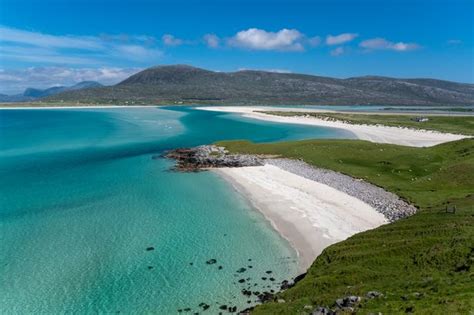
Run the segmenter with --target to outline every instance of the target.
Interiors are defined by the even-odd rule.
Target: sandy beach
[[[267,164],[263,166],[233,168],[221,168],[213,170],[225,178],[259,210],[270,221],[272,225],[297,251],[299,260],[299,267],[302,272],[306,271],[318,255],[328,246],[345,239],[357,233],[377,227],[388,222],[387,218],[365,202],[329,186],[303,177],[284,170],[274,165]]]
[[[370,125],[360,125],[352,124],[336,121],[328,121],[311,117],[288,117],[265,114],[256,111],[268,111],[270,108],[258,107],[231,106],[227,107],[221,106],[217,107],[200,107],[197,109],[241,114],[245,117],[263,120],[284,123],[301,124],[343,129],[353,133],[358,139],[381,143],[387,143],[400,145],[420,147],[433,146],[441,143],[458,140],[466,138],[466,136],[454,134],[404,128]],[[295,111],[292,107],[291,109],[277,108],[278,111],[288,110]],[[314,112],[329,112],[326,110],[311,110]]]

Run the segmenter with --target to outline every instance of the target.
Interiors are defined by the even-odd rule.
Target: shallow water
[[[187,174],[170,172],[171,161],[152,157],[172,148],[208,143],[222,139],[249,139],[260,142],[312,138],[352,138],[351,134],[334,129],[272,123],[242,118],[238,116],[182,107],[176,108],[13,110],[0,110],[0,313],[129,312],[170,314],[187,307],[200,312],[199,303],[204,302],[210,305],[209,313],[218,313],[218,305],[237,305],[240,309],[249,305],[240,290],[252,286],[253,291],[277,289],[277,283],[295,276],[297,272],[296,253],[250,205],[223,180],[211,172]],[[266,276],[275,278],[274,282],[260,280]],[[217,259],[217,264],[205,264],[210,259]],[[247,268],[244,273],[235,273],[241,267]],[[242,284],[237,280],[251,278]],[[268,276],[267,270],[274,272]]]

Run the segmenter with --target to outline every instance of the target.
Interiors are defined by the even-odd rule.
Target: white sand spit
[[[291,109],[237,106],[217,106],[213,107],[199,107],[199,109],[206,110],[217,111],[241,114],[246,117],[251,118],[269,121],[285,123],[311,125],[334,128],[343,129],[351,132],[359,139],[374,142],[395,144],[408,146],[423,147],[431,146],[446,142],[458,140],[468,137],[463,135],[444,133],[432,131],[374,125],[363,125],[351,124],[340,121],[328,121],[312,117],[308,117],[296,116],[290,117],[271,115],[257,112],[257,111],[280,110],[289,110]],[[312,110],[314,112],[329,112],[325,110],[322,111]],[[298,109],[292,109],[292,111],[298,111]]]
[[[388,222],[384,216],[369,205],[354,197],[328,186],[283,170],[278,167],[268,164],[264,166],[233,168],[221,168],[215,170],[234,185],[236,189],[248,198],[258,210],[260,210],[273,226],[298,252],[300,270],[305,271],[322,251],[327,246],[345,239],[357,233],[377,227]]]

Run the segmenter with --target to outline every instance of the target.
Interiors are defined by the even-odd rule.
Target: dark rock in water
[[[291,287],[290,282],[289,284],[288,280],[283,280],[281,283],[280,289],[283,290],[285,290]]]
[[[268,279],[271,281],[275,281],[275,278],[272,277]]]
[[[281,290],[285,290],[291,287],[291,286],[288,281],[289,280],[283,280],[280,287]]]
[[[236,271],[238,273],[242,273],[246,271],[246,268],[242,268],[244,267],[241,268]]]
[[[251,269],[254,267],[252,265],[248,265],[248,268]]]
[[[227,305],[223,305],[219,306],[219,309],[222,310],[227,310]]]
[[[267,281],[267,277],[262,277],[261,279],[265,281],[266,279]]]
[[[223,268],[223,266],[218,266],[218,270],[224,269]]]
[[[258,295],[258,298],[262,303],[273,300],[274,299],[274,295],[269,292],[263,292],[263,293]]]
[[[152,247],[148,247],[147,246],[146,251],[152,251],[156,248]]]
[[[250,259],[249,257],[248,261],[252,261],[251,257]]]
[[[150,270],[154,268],[153,266],[148,266],[147,268]]]
[[[238,281],[239,283],[243,283],[247,280],[243,279],[239,279]]]
[[[253,294],[257,296],[261,294],[260,293],[259,291],[254,291]]]
[[[178,311],[180,314],[183,310],[182,309],[178,309]]]
[[[233,313],[237,311],[237,307],[235,306],[231,307],[229,307],[228,310],[228,312]]]
[[[191,262],[188,264],[192,266],[193,264],[193,262]]]
[[[268,274],[271,274],[273,272],[270,270],[265,272]]]
[[[184,308],[183,311],[187,312],[191,311],[191,308]]]
[[[252,294],[252,292],[246,289],[244,289],[241,291],[243,295],[247,296],[251,296]]]
[[[206,310],[210,308],[210,305],[207,304],[203,302],[199,304],[199,307],[203,308],[203,310]]]
[[[253,155],[235,154],[229,154],[225,148],[212,145],[205,145],[196,147],[176,149],[168,152],[164,157],[175,159],[177,163],[175,169],[179,171],[183,171],[187,172],[192,171],[198,171],[206,168],[227,167],[257,166],[264,165],[263,160]]]
[[[215,259],[211,259],[207,261],[206,260],[206,264],[211,265],[216,263],[218,261]]]

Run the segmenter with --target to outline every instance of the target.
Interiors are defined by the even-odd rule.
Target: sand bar
[[[197,109],[241,114],[245,117],[275,122],[318,126],[342,129],[353,133],[359,139],[374,142],[420,147],[433,146],[441,143],[463,139],[469,136],[424,130],[418,130],[407,128],[393,127],[374,125],[363,125],[351,124],[340,121],[329,121],[312,117],[294,116],[292,117],[272,115],[258,112],[256,111],[266,111],[274,109],[266,107],[222,106],[214,106],[212,107],[199,107]],[[282,107],[274,110],[283,111]],[[318,112],[329,112],[326,110],[321,110]],[[294,109],[285,109],[294,111]]]

